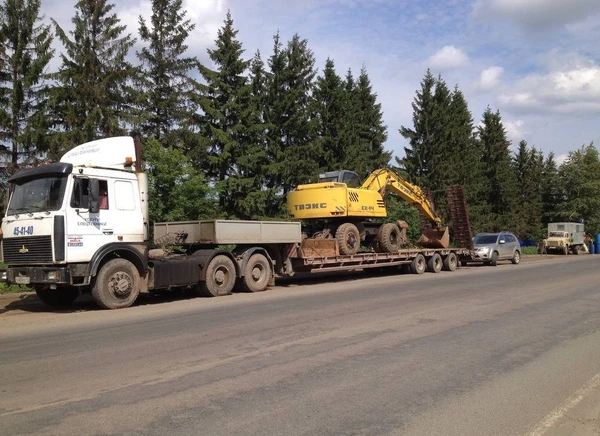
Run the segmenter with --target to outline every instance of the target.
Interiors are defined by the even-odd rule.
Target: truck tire
[[[39,299],[45,304],[52,307],[70,307],[75,300],[79,297],[80,293],[79,289],[75,287],[63,287],[65,288],[49,289],[34,289]]]
[[[491,259],[489,263],[492,266],[496,266],[498,261],[498,252],[494,251],[492,254]]]
[[[516,249],[511,260],[512,263],[515,264],[515,265],[520,263],[520,260],[521,256],[519,251],[517,250]]]
[[[244,269],[244,276],[242,277],[241,284],[244,291],[249,292],[261,292],[266,290],[272,278],[272,269],[270,261],[263,254],[257,253],[250,257]]]
[[[458,260],[456,254],[452,252],[451,251],[448,255],[443,258],[443,269],[446,271],[454,271],[457,269],[458,265]]]
[[[420,253],[416,255],[416,256],[412,261],[410,265],[410,267],[411,273],[416,274],[423,274],[427,268],[427,264],[424,256]]]
[[[572,251],[574,255],[579,255],[580,253],[580,248],[582,248],[578,245],[574,245],[576,246],[573,246]]]
[[[357,227],[352,223],[344,223],[340,225],[336,231],[335,237],[339,248],[340,254],[345,255],[353,255],[357,253],[359,249],[360,245],[360,235]]]
[[[231,294],[236,282],[236,270],[233,262],[227,255],[217,255],[211,259],[206,268],[206,275],[205,280],[199,283],[199,290],[201,295],[208,297],[216,297]]]
[[[435,273],[439,273],[442,270],[443,264],[441,256],[437,253],[434,253],[427,261],[427,271]]]
[[[396,224],[392,223],[385,223],[379,228],[377,237],[378,247],[381,252],[389,253],[393,253],[399,251],[402,245],[402,240],[400,230]]]
[[[137,269],[132,263],[125,259],[119,258],[109,260],[103,265],[96,276],[92,289],[92,295],[96,303],[100,306],[107,309],[116,309],[129,307],[134,303],[139,294],[140,288],[139,284],[140,280],[139,274]]]

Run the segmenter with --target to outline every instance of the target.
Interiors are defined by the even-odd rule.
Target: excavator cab
[[[362,185],[359,177],[357,173],[351,171],[345,170],[338,171],[332,171],[319,174],[318,183],[335,182],[342,183],[346,184],[348,188],[358,188]]]

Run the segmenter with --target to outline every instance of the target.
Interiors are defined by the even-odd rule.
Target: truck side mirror
[[[100,209],[99,204],[99,181],[96,179],[90,179],[89,184],[89,203],[88,208],[90,213],[98,213]]]

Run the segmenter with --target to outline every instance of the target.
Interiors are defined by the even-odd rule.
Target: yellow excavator
[[[386,191],[390,191],[418,208],[421,215],[421,229],[422,235],[418,242],[420,246],[436,248],[447,248],[449,244],[448,228],[442,225],[440,217],[434,212],[433,205],[421,188],[408,182],[391,170],[384,168],[373,171],[362,185],[357,174],[347,170],[327,172],[320,175],[318,183],[299,185],[296,190],[289,193],[287,199],[288,214],[293,218],[303,220],[310,232],[307,238],[324,239],[336,239],[340,254],[347,255],[356,254],[362,243],[377,252],[395,252],[407,244],[406,232],[407,224],[403,221],[381,224],[369,220],[375,218],[387,218],[387,212],[384,199]]]

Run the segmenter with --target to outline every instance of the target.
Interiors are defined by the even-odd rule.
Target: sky
[[[188,40],[189,52],[210,67],[207,49],[212,48],[227,11],[231,12],[246,58],[251,58],[259,49],[264,61],[272,54],[274,33],[279,32],[284,43],[296,33],[308,40],[308,46],[314,53],[318,70],[322,71],[328,57],[334,61],[338,74],[344,76],[350,68],[356,76],[365,66],[382,108],[384,121],[389,131],[385,148],[401,158],[408,143],[398,132],[401,126],[412,127],[412,102],[427,69],[442,77],[450,87],[459,86],[469,104],[475,125],[479,124],[486,107],[499,110],[514,152],[522,139],[547,155],[552,151],[560,162],[571,152],[591,142],[600,147],[600,4],[599,0],[208,0],[182,0],[187,16],[196,26]],[[133,36],[137,37],[139,16],[150,17],[151,0],[114,0],[115,12]],[[76,0],[41,0],[44,20],[54,19],[66,30],[70,29]]]

